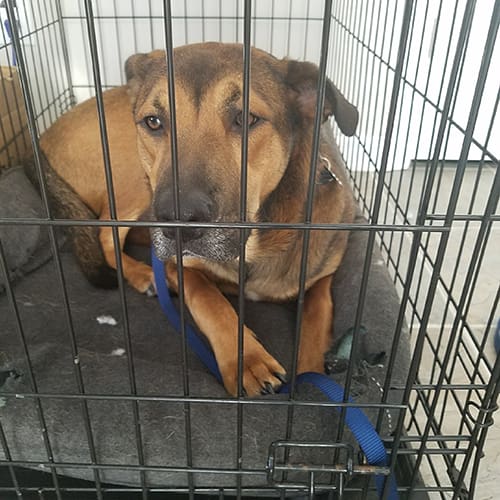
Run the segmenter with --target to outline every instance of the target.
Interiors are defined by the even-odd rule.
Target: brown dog
[[[179,47],[174,52],[180,220],[193,222],[234,222],[239,221],[242,120],[242,79],[243,53],[241,45],[210,43]],[[247,220],[253,222],[301,223],[304,219],[310,166],[318,70],[312,63],[278,59],[254,48],[251,55],[251,78],[248,157]],[[116,205],[119,219],[137,220],[150,205],[158,222],[175,220],[166,60],[163,50],[130,57],[126,64],[127,86],[107,91],[104,97]],[[182,228],[185,301],[194,319],[214,350],[227,391],[237,394],[237,315],[222,293],[238,292],[239,229],[187,227]],[[110,217],[95,104],[92,99],[70,111],[42,136],[41,145],[48,162],[49,188],[59,216],[88,217],[74,193],[102,220]],[[333,307],[330,291],[332,276],[344,256],[348,233],[341,230],[313,230],[310,234],[310,248],[306,279],[306,292],[297,371],[323,371],[323,354],[330,347]],[[252,229],[247,238],[245,295],[254,300],[282,301],[296,297],[298,291],[303,232],[291,229],[277,230]],[[355,205],[343,169],[343,162],[334,142],[327,118],[333,115],[343,133],[352,136],[358,121],[357,111],[328,80],[327,84],[312,217],[314,223],[351,223]],[[243,385],[248,396],[275,389],[281,384],[285,371],[245,326],[244,332]],[[167,280],[173,289],[178,288],[175,258],[175,228],[165,227],[151,230],[155,252],[166,261]],[[124,277],[140,292],[152,287],[152,269],[122,253]],[[94,282],[102,265],[95,251],[90,258],[83,247],[90,246],[92,235],[75,239],[81,263]],[[116,268],[111,228],[102,227],[98,236],[107,265]],[[130,228],[119,229],[121,247]]]

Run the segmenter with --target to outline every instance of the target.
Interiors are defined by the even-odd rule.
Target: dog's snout
[[[179,195],[179,213],[177,218],[175,212],[173,191],[168,189],[156,194],[154,202],[154,210],[157,221],[167,222],[178,221],[181,223],[185,222],[189,223],[206,222],[212,221],[214,216],[214,203],[207,194],[200,190],[180,190]],[[199,238],[203,233],[203,229],[189,225],[190,226],[181,226],[181,232],[183,241],[187,241]],[[175,238],[176,231],[176,227],[166,227],[161,229],[165,236],[171,239]]]

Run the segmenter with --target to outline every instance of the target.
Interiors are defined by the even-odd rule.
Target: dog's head
[[[243,47],[235,44],[206,43],[179,47],[174,50],[174,69],[178,180],[178,218],[186,222],[234,222],[240,220],[240,198],[243,115]],[[311,63],[278,59],[260,50],[252,49],[251,57],[247,169],[247,221],[258,221],[259,209],[283,178],[296,147],[305,134],[310,138],[315,114],[318,68]],[[152,188],[154,216],[160,221],[175,221],[175,195],[172,159],[170,108],[165,51],[155,51],[150,53],[131,56],[126,62],[126,74],[137,130],[139,154]],[[238,255],[240,238],[238,229],[216,228],[197,228],[189,226],[181,229],[185,253],[222,261],[234,259]],[[327,80],[323,119],[333,115],[342,131],[349,136],[354,133],[358,117],[356,109],[346,100],[331,82]],[[153,242],[160,258],[168,258],[175,253],[175,230],[171,228],[153,230]]]

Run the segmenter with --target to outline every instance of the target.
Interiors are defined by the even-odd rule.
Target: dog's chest
[[[253,301],[280,301],[289,299],[296,295],[298,286],[298,278],[296,270],[283,263],[281,259],[266,259],[261,261],[259,260],[247,263],[245,267],[245,282],[244,289],[245,297]],[[230,289],[237,293],[239,278],[239,261],[234,261],[229,263],[210,265],[210,271],[214,273],[222,282],[230,284]]]
[[[266,300],[277,301],[286,300],[296,295],[297,291],[297,274],[291,262],[286,263],[281,259],[264,259],[266,260],[249,263],[247,267],[247,273],[245,287],[245,296],[251,300]]]

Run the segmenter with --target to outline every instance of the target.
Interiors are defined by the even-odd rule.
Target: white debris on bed
[[[125,349],[121,348],[117,348],[111,351],[111,353],[112,356],[123,356],[125,353],[126,352]]]
[[[115,326],[118,324],[117,323],[116,319],[109,315],[101,315],[97,317],[96,320],[100,325],[106,324],[108,325]]]

